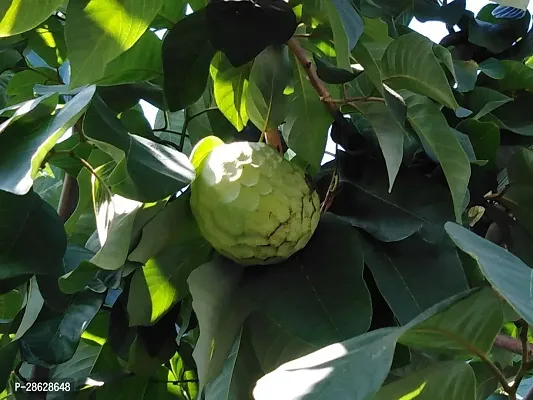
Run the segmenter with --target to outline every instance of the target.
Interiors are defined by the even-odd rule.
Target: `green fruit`
[[[243,265],[261,265],[277,263],[286,259],[306,245],[317,227],[320,217],[320,206],[318,194],[307,183],[303,173],[271,147],[261,142],[238,142],[227,144],[215,140],[206,137],[202,150],[202,141],[197,145],[191,155],[196,171],[196,177],[191,186],[191,209],[203,235],[219,253]]]

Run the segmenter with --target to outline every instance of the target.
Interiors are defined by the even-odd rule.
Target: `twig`
[[[301,34],[294,34],[293,37],[298,38],[307,38],[311,36],[312,35],[308,33],[305,33]]]
[[[321,98],[321,101],[328,103],[331,103],[344,104],[356,102],[385,102],[384,98],[368,96],[363,96],[359,97],[347,97],[343,99]]]
[[[519,370],[516,376],[515,381],[513,385],[514,392],[516,393],[523,379],[529,368],[528,366],[529,350],[528,336],[529,328],[528,324],[524,321],[521,328],[520,335],[520,339],[522,347],[522,356],[521,365]]]
[[[107,193],[110,197],[112,197],[112,193],[111,189],[103,179],[95,170],[86,160],[79,156],[73,151],[69,151],[68,153],[70,157],[71,157],[77,160],[100,182],[105,189]]]
[[[209,111],[218,110],[218,107],[209,107],[207,108],[202,110],[195,114],[194,114],[188,118],[189,120],[190,121],[199,116]]]
[[[331,98],[330,94],[323,82],[318,77],[315,67],[307,55],[306,52],[295,37],[292,37],[287,43],[288,48],[304,68],[311,84],[322,100]],[[329,110],[334,116],[338,110],[338,108],[333,102],[325,102],[325,103]]]
[[[179,149],[178,149],[180,152],[183,151],[187,129],[190,119],[188,114],[188,110],[187,107],[184,111],[185,115],[184,122],[182,129],[179,146],[178,145]]]

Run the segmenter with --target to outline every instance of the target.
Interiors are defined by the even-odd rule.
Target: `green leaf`
[[[18,344],[16,341],[12,341],[0,348],[0,390],[4,390],[6,388],[9,379],[15,366],[15,364],[18,352]]]
[[[349,0],[326,0],[325,5],[329,18],[331,28],[333,32],[333,37],[337,61],[337,66],[346,70],[350,70],[350,53],[357,43],[364,29],[364,24],[362,19]]]
[[[474,88],[474,90],[466,94],[466,106],[476,114],[471,118],[475,119],[479,119],[490,113],[499,107],[505,104],[513,101],[513,99],[493,89],[478,86]]]
[[[348,224],[332,214],[324,214],[309,244],[302,251],[280,264],[271,267],[265,272],[258,274],[247,283],[247,289],[260,310],[266,314],[283,329],[310,344],[320,346],[347,339],[362,333],[369,328],[372,312],[369,292],[363,279],[363,253],[360,247],[357,232]],[[339,298],[343,299],[343,307],[338,307]],[[326,265],[335,265],[335,269],[327,269]],[[357,315],[357,318],[350,318],[350,315]]]
[[[238,289],[244,268],[223,258],[217,258],[199,267],[192,272],[188,279],[189,289],[193,299],[193,308],[196,314],[200,329],[200,334],[194,350],[193,355],[197,367],[200,384],[200,391],[221,373],[226,359],[230,353],[241,326],[247,316],[251,311],[252,306],[247,298]]]
[[[92,102],[84,117],[83,128],[85,135],[103,151],[109,154],[118,165],[109,176],[107,182],[112,188],[114,193],[130,199],[146,202],[156,201],[178,191],[190,182],[194,177],[194,169],[185,155],[173,149],[138,136],[129,134],[125,128],[100,98],[96,97]]]
[[[122,266],[125,262],[129,251],[133,233],[135,219],[137,215],[142,208],[143,204],[139,202],[116,195],[109,198],[107,191],[103,190],[102,185],[97,182],[93,183],[93,202],[95,211],[98,240],[100,247],[94,256],[90,260],[91,263],[103,269],[110,270],[116,270]]]
[[[310,172],[318,170],[323,157],[328,135],[328,129],[333,119],[307,78],[306,71],[296,60],[294,63],[294,76],[295,84],[294,93],[285,123],[282,127],[283,136],[291,149],[303,160],[310,166],[311,170]]]
[[[332,64],[326,59],[313,54],[313,58],[315,62],[317,75],[321,80],[327,83],[335,84],[339,84],[346,83],[356,78],[362,71],[356,72],[350,71],[337,67]]]
[[[502,79],[505,77],[506,73],[504,65],[500,60],[491,57],[484,61],[479,64],[479,68],[481,72],[493,79]]]
[[[13,320],[21,309],[22,303],[23,301],[21,293],[17,290],[13,290],[4,294],[0,295],[0,320],[4,320],[1,322],[5,322]]]
[[[225,361],[221,374],[207,386],[205,392],[206,400],[219,400],[242,399],[250,398],[251,394],[250,389],[262,375],[262,371],[258,361],[247,329],[243,327],[237,338],[230,353]]]
[[[476,158],[480,160],[484,160],[495,161],[500,143],[500,132],[498,128],[495,124],[488,122],[481,122],[475,119],[471,118],[463,121],[457,125],[456,129],[468,135],[475,152]]]
[[[71,359],[75,352],[83,332],[99,310],[104,300],[104,295],[89,291],[85,291],[77,294],[65,312],[61,314],[42,312],[36,322],[19,340],[21,355],[27,362],[46,367],[63,363]]]
[[[285,44],[293,35],[297,27],[297,19],[290,5],[284,2],[258,1],[247,0],[243,1],[222,1],[208,2],[204,0],[196,0],[205,5],[207,20],[207,28],[209,35],[209,41],[213,44],[214,48],[224,53],[234,67],[239,67],[251,61],[268,47]]]
[[[263,132],[274,129],[281,125],[285,118],[286,108],[286,102],[284,91],[291,78],[291,70],[287,46],[275,47],[271,46],[262,51],[255,59],[249,78],[248,89],[245,95],[246,108],[250,121],[259,129]]]
[[[495,392],[499,385],[498,377],[494,376],[493,372],[488,365],[483,362],[472,362],[468,364],[473,369],[476,379],[476,400],[486,400],[491,394]]]
[[[466,61],[458,60],[454,60],[454,69],[456,74],[457,86],[457,90],[462,93],[472,91],[476,84],[479,65],[475,61],[471,60]]]
[[[57,17],[52,16],[34,29],[23,34],[24,37],[28,39],[28,47],[35,51],[51,68],[59,68],[62,63],[67,59],[67,51],[64,33],[64,26]]]
[[[479,236],[465,228],[455,223],[449,222],[445,224],[445,228],[449,236],[459,248],[477,261],[481,271],[494,288],[513,308],[516,312],[530,324],[533,324],[533,314],[530,307],[531,301],[530,283],[531,279],[531,269],[513,254],[497,245]]]
[[[22,320],[16,332],[14,339],[18,339],[23,336],[26,331],[31,327],[36,320],[44,304],[44,300],[40,292],[38,287],[36,278],[32,277],[30,281],[29,291],[24,313]]]
[[[6,279],[26,274],[48,274],[59,269],[66,247],[66,237],[62,222],[54,209],[32,191],[23,196],[17,196],[7,192],[0,191],[0,219],[2,227],[0,234],[0,279]]]
[[[426,98],[418,95],[414,95],[406,99],[408,106],[408,118],[411,124],[418,135],[428,146],[436,156],[443,170],[450,189],[453,202],[456,220],[461,222],[461,216],[464,210],[464,203],[467,193],[467,189],[471,172],[470,165],[468,157],[457,138],[449,126],[444,116],[437,105]]]
[[[352,168],[349,162],[349,158],[344,153],[340,153],[340,182],[343,186],[343,190],[337,195],[334,211],[355,226],[363,229],[380,241],[389,242],[400,241],[419,231],[424,240],[434,243],[438,242],[446,235],[441,225],[453,218],[452,205],[448,193],[445,188],[432,182],[425,177],[408,170],[401,170],[396,179],[394,189],[389,193],[385,169],[379,164],[368,165],[356,176],[350,175]],[[413,191],[417,191],[417,196],[412,196]]]
[[[401,36],[390,44],[385,53],[381,62],[381,70],[383,79],[385,83],[395,89],[407,89],[416,93],[427,96],[440,103],[454,110],[460,107],[455,99],[447,80],[445,74],[433,52],[433,43],[425,37],[417,33],[410,33]],[[415,62],[406,60],[418,60]]]
[[[504,321],[503,316],[503,302],[491,288],[486,288],[469,297],[413,327],[401,336],[400,343],[416,348],[426,350],[436,350],[444,353],[463,354],[477,356],[488,353],[492,346],[496,336],[500,331]]]
[[[143,34],[162,6],[164,0],[155,0],[147,3],[143,0],[131,0],[127,2],[110,2],[106,0],[70,0],[66,12],[68,16],[65,31],[65,35],[72,74],[69,86],[73,88],[96,82],[104,77],[107,64],[132,47]]]
[[[140,82],[157,78],[162,76],[162,62],[161,58],[162,42],[154,32],[148,30],[138,39],[132,47],[108,63],[105,68],[103,77],[97,80],[98,86],[106,86]]]
[[[198,100],[204,91],[208,81],[210,64],[216,52],[209,40],[205,9],[187,16],[178,22],[168,33],[163,42],[162,52],[164,76],[164,89],[167,102],[170,111],[176,111],[186,108]]]
[[[505,72],[504,78],[497,81],[497,86],[500,91],[511,91],[524,89],[529,90],[533,90],[533,85],[532,81],[533,75],[533,69],[520,62],[508,60],[503,60],[501,63]]]
[[[301,357],[319,348],[304,341],[280,327],[276,322],[261,312],[253,312],[247,319],[245,323],[245,329],[249,329],[252,343],[255,353],[263,371],[271,371],[288,361]]]
[[[459,361],[450,361],[446,362],[441,362],[415,372],[402,379],[386,385],[378,391],[378,393],[370,399],[375,400],[386,400],[407,398],[412,396],[418,400],[446,400],[450,399],[459,400],[468,400],[475,399],[476,391],[476,381],[474,373],[472,369],[468,363]]]
[[[522,226],[526,228],[531,235],[533,235],[533,209],[531,205],[533,201],[533,186],[530,182],[529,185],[514,185],[510,186],[501,199],[501,203],[509,209],[514,215]]]
[[[211,64],[210,71],[214,86],[214,95],[217,106],[224,115],[233,125],[239,132],[243,130],[248,121],[245,98],[248,87],[248,81],[252,63],[248,63],[237,68],[233,67],[227,58],[223,53],[218,52],[213,59]]]
[[[64,3],[64,0],[14,0],[0,4],[0,37],[12,36],[32,29],[44,21],[60,6]]]
[[[377,137],[387,168],[389,183],[389,193],[391,192],[403,159],[403,155],[404,137],[406,133],[404,128],[389,109],[386,104],[378,102],[357,102],[352,104],[368,119]]]
[[[21,131],[4,132],[2,145],[9,147],[9,154],[1,157],[5,174],[0,185],[0,189],[20,195],[26,194],[30,189],[41,165],[47,154],[66,131],[74,125],[87,108],[95,92],[95,86],[90,86],[78,94],[70,101],[49,121],[43,125],[38,125],[32,129],[28,129],[21,138]]]
[[[340,343],[335,343],[300,358],[288,362],[262,377],[256,384],[253,394],[255,400],[269,400],[275,398],[294,400],[305,398],[307,400],[318,400],[326,398],[358,400],[365,400],[379,390],[388,374],[392,364],[397,340],[405,331],[470,294],[465,293],[446,300],[431,308],[403,327],[378,329]]]
[[[59,286],[62,292],[69,294],[74,294],[84,289],[87,285],[96,275],[100,270],[98,266],[90,262],[84,260],[73,270],[66,274],[61,276],[58,281]]]
[[[380,292],[401,324],[405,324],[430,307],[456,294],[468,289],[468,285],[461,262],[455,249],[452,247],[427,243],[416,234],[400,242],[390,243],[382,243],[376,240],[365,239],[364,244],[365,261],[372,273]],[[431,280],[426,279],[431,275]]]
[[[14,104],[33,99],[34,97],[34,93],[33,89],[35,84],[45,84],[45,82],[49,81],[49,78],[35,70],[25,70],[15,74],[10,80],[5,92],[7,95],[11,97],[10,103]]]
[[[165,248],[148,260],[145,265],[134,273],[130,287],[128,305],[129,322],[130,326],[154,324],[172,307],[189,293],[189,289],[187,285],[187,279],[192,271],[209,260],[211,246],[201,238],[197,238]]]
[[[8,118],[0,124],[0,133],[2,133],[15,122],[23,117],[25,117],[23,122],[29,123],[50,115],[56,107],[58,99],[58,96],[53,94],[48,94],[38,97],[38,98],[14,105],[0,110],[0,115]]]
[[[531,149],[521,148],[516,151],[509,160],[507,167],[507,170],[510,184],[533,186],[533,150]]]

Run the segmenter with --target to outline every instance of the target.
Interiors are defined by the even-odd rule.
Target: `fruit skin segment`
[[[307,184],[304,174],[270,146],[261,142],[236,142],[228,144],[221,144],[213,148],[196,169],[196,177],[191,186],[191,206],[192,212],[204,237],[221,254],[242,265],[266,265],[281,262],[306,246],[317,226],[320,218],[320,203],[318,194]]]

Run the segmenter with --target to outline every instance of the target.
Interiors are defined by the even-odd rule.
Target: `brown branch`
[[[519,355],[523,355],[523,350],[522,343],[520,339],[516,339],[502,334],[498,334],[493,345],[493,346]],[[528,358],[533,357],[533,344],[528,344],[527,348],[527,352]]]
[[[78,200],[78,187],[77,180],[72,176],[66,173],[65,173],[62,190],[60,196],[58,208],[58,214],[64,224],[68,220],[74,211],[76,207]]]
[[[343,99],[321,98],[322,101],[327,103],[331,103],[344,104],[355,102],[385,102],[385,99],[380,97],[364,96],[360,96],[362,97],[347,97]]]
[[[305,49],[300,44],[296,38],[292,37],[287,43],[288,48],[304,68],[311,84],[318,94],[321,99],[330,99],[331,96],[328,90],[322,81],[318,77],[315,67],[306,53]],[[326,105],[331,113],[335,115],[338,110],[337,106],[333,103],[326,101]]]

